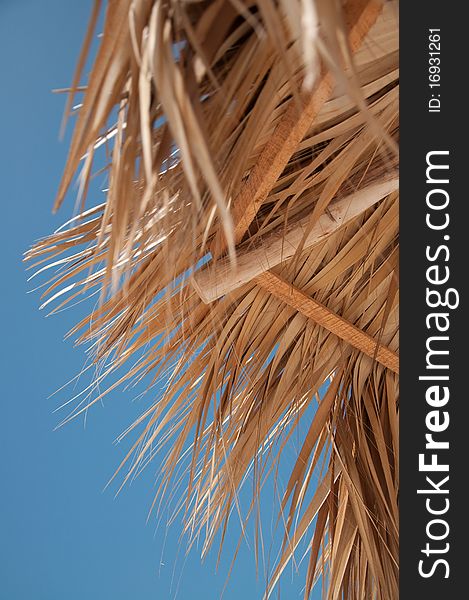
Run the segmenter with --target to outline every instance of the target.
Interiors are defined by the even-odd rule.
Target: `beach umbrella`
[[[283,535],[265,592],[269,596],[298,547],[306,548],[307,570],[304,597],[320,582],[325,598],[392,599],[398,596],[398,120],[398,3],[373,0],[111,0],[95,4],[75,76],[67,93],[66,118],[77,103],[72,140],[55,206],[58,210],[76,175],[78,180],[77,214],[61,229],[35,244],[26,257],[40,271],[49,275],[43,300],[54,311],[94,293],[89,313],[71,332],[88,350],[96,375],[90,391],[67,418],[77,417],[122,382],[146,381],[149,403],[140,418],[125,431],[130,451],[115,475],[124,484],[160,452],[161,470],[156,502],[172,494],[189,539],[202,539],[202,554],[229,534],[229,520],[238,517],[244,528],[251,517],[260,531],[264,485],[274,481],[280,494],[278,526]],[[105,21],[89,74],[84,68],[103,11]],[[106,176],[107,188],[100,202],[92,188],[96,172]],[[302,439],[296,456],[287,459],[285,451],[295,435]],[[242,489],[249,489],[248,502],[238,501]],[[262,541],[255,535],[256,557]]]

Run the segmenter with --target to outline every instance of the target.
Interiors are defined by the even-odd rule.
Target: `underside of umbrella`
[[[126,459],[117,472],[124,482],[136,474],[158,450],[163,452],[159,497],[167,492],[183,463],[186,475],[178,504],[190,539],[202,536],[205,554],[218,534],[222,541],[234,509],[244,525],[252,516],[260,528],[256,506],[265,482],[277,478],[280,462],[284,481],[279,511],[283,540],[265,595],[270,595],[298,546],[306,540],[308,559],[305,599],[320,579],[327,599],[391,599],[398,597],[398,155],[398,3],[373,0],[204,0],[109,0],[105,8],[104,28],[90,74],[83,83],[83,70],[102,7],[97,0],[67,103],[66,117],[80,95],[70,150],[56,202],[57,209],[78,172],[78,213],[65,227],[35,245],[26,257],[43,272],[51,273],[44,295],[55,311],[89,293],[100,299],[72,332],[100,368],[93,397],[76,406],[70,418],[82,413],[120,382],[146,380],[153,400],[126,433],[135,437]],[[108,176],[104,202],[96,204],[88,192],[96,170]],[[305,432],[298,455],[285,464],[284,449],[301,426]],[[252,487],[251,503],[239,507],[238,493],[249,476]],[[119,369],[120,379],[102,391],[109,376]]]

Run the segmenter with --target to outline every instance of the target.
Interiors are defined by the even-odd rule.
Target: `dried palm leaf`
[[[89,346],[91,360],[102,367],[89,391],[65,421],[82,413],[117,385],[126,381],[164,382],[165,388],[126,433],[136,438],[118,472],[125,483],[165,447],[158,497],[169,492],[181,465],[186,465],[186,486],[177,505],[192,540],[204,533],[203,554],[220,534],[222,542],[235,507],[245,528],[267,480],[275,478],[290,437],[307,423],[302,447],[290,471],[279,509],[285,537],[266,591],[268,597],[304,538],[309,552],[305,599],[320,579],[327,599],[396,599],[398,574],[398,199],[396,146],[398,135],[398,56],[396,3],[373,0],[288,0],[210,0],[195,2],[152,0],[109,0],[100,46],[85,87],[80,85],[85,59],[101,5],[97,1],[67,103],[67,114],[77,93],[83,95],[55,207],[59,207],[78,171],[81,212],[56,233],[36,243],[26,257],[40,273],[52,273],[45,286],[43,306],[65,307],[83,294],[100,293],[100,303],[70,333]],[[104,204],[85,206],[95,162],[107,172],[108,188]],[[253,482],[253,498],[247,510],[237,500],[249,474]],[[104,391],[89,395],[123,366],[124,374]]]

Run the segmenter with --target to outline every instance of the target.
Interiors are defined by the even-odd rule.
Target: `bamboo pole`
[[[192,283],[203,302],[210,303],[224,295],[231,292],[293,256],[302,245],[303,249],[308,249],[319,243],[388,195],[398,189],[398,179],[395,172],[386,180],[367,186],[348,196],[329,205],[327,213],[323,213],[311,228],[310,218],[306,217],[286,231],[282,228],[260,239],[258,247],[253,249],[249,244],[237,248],[237,268],[234,269],[228,257],[224,257],[195,274]]]

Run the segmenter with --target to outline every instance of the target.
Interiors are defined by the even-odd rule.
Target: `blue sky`
[[[58,133],[65,98],[51,93],[51,89],[69,85],[92,1],[36,0],[0,0],[0,50],[2,142],[0,148],[2,211],[2,328],[1,361],[3,377],[2,394],[0,528],[0,598],[7,600],[147,600],[151,599],[210,600],[219,598],[231,560],[229,548],[224,553],[218,575],[215,571],[216,549],[202,566],[196,549],[185,559],[185,543],[180,544],[181,526],[177,523],[169,529],[146,521],[157,462],[115,500],[113,490],[102,490],[126,449],[112,443],[142,407],[129,395],[118,390],[90,413],[86,427],[78,420],[54,432],[61,415],[53,412],[65,395],[49,398],[50,394],[77,373],[84,364],[83,350],[62,338],[79,317],[80,309],[67,311],[48,319],[39,309],[39,295],[29,291],[21,255],[34,240],[52,231],[71,215],[73,197],[55,217],[50,212],[66,153],[66,142],[59,142]],[[260,599],[264,581],[256,581],[253,553],[243,544],[224,599]],[[282,598],[300,598],[304,575],[292,580],[290,570],[282,587]],[[228,547],[237,544],[237,536],[228,541]]]

